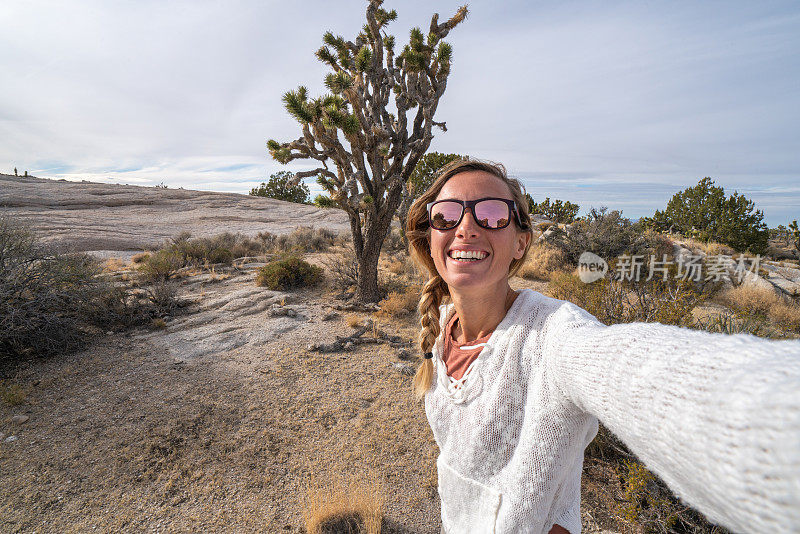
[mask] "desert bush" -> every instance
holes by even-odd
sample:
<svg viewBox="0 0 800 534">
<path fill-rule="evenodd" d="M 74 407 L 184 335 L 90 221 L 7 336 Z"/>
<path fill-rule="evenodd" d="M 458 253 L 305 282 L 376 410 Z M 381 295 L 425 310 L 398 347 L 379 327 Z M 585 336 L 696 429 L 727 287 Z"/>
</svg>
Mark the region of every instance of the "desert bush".
<svg viewBox="0 0 800 534">
<path fill-rule="evenodd" d="M 552 273 L 562 269 L 567 265 L 566 256 L 562 249 L 547 243 L 541 243 L 531 247 L 527 259 L 518 272 L 518 275 L 526 279 L 549 280 Z"/>
<path fill-rule="evenodd" d="M 256 278 L 257 285 L 266 287 L 275 290 L 282 290 L 313 286 L 317 284 L 322 278 L 322 269 L 307 262 L 297 257 L 291 256 L 270 263 L 262 267 L 257 271 Z"/>
<path fill-rule="evenodd" d="M 138 264 L 146 260 L 150 255 L 150 253 L 146 252 L 141 252 L 143 253 L 138 253 L 133 255 L 131 259 L 132 263 L 137 264 Z"/>
<path fill-rule="evenodd" d="M 338 234 L 331 230 L 325 228 L 299 227 L 288 234 L 277 236 L 274 243 L 274 251 L 279 252 L 322 252 L 327 250 L 337 242 Z"/>
<path fill-rule="evenodd" d="M 341 533 L 364 534 L 380 534 L 382 525 L 384 504 L 384 490 L 368 486 L 362 481 L 353 479 L 346 481 L 339 477 L 320 486 L 307 483 L 305 493 L 301 499 L 302 515 L 306 533 L 311 534 L 337 534 Z"/>
<path fill-rule="evenodd" d="M 262 182 L 259 187 L 251 189 L 249 194 L 253 196 L 258 196 L 271 198 L 295 203 L 308 204 L 310 193 L 308 186 L 301 181 L 294 183 L 294 174 L 288 171 L 280 171 L 271 175 L 267 182 Z"/>
<path fill-rule="evenodd" d="M 356 256 L 349 250 L 336 252 L 323 260 L 323 264 L 328 275 L 329 283 L 335 288 L 341 290 L 346 290 L 357 285 L 357 270 L 358 266 Z"/>
<path fill-rule="evenodd" d="M 728 312 L 726 313 L 714 314 L 704 319 L 698 319 L 695 323 L 694 328 L 715 333 L 722 333 L 730 335 L 744 333 L 764 337 L 776 337 L 776 335 L 766 322 L 763 317 L 749 316 Z"/>
<path fill-rule="evenodd" d="M 110 328 L 125 327 L 149 322 L 156 310 L 131 294 L 124 288 L 116 286 L 103 274 L 99 262 L 86 254 L 55 255 L 39 244 L 30 230 L 7 218 L 0 218 L 0 361 L 4 362 L 26 357 L 43 356 L 71 351 L 83 347 L 93 334 Z"/>
<path fill-rule="evenodd" d="M 772 308 L 783 302 L 775 291 L 766 288 L 745 284 L 722 291 L 718 296 L 716 300 L 720 303 L 741 314 L 768 316 Z"/>
<path fill-rule="evenodd" d="M 192 238 L 190 232 L 181 232 L 155 251 L 139 257 L 139 272 L 144 282 L 162 281 L 172 278 L 177 271 L 187 266 L 201 267 L 216 264 L 230 264 L 236 258 L 263 255 L 287 248 L 286 243 L 304 243 L 306 247 L 319 247 L 321 242 L 330 242 L 329 231 L 319 231 L 305 230 L 301 232 L 294 232 L 288 236 L 276 236 L 267 232 L 260 232 L 256 238 L 251 238 L 243 234 L 226 232 L 210 237 Z"/>
<path fill-rule="evenodd" d="M 642 223 L 654 229 L 676 231 L 687 237 L 694 237 L 705 242 L 711 240 L 729 245 L 739 252 L 749 251 L 753 254 L 764 254 L 767 249 L 769 234 L 767 226 L 763 221 L 763 212 L 756 210 L 753 202 L 737 192 L 727 198 L 722 187 L 715 186 L 711 178 L 705 177 L 695 186 L 676 193 L 669 201 L 664 211 L 656 211 L 653 217 L 643 218 Z"/>
<path fill-rule="evenodd" d="M 578 220 L 573 223 L 569 232 L 557 227 L 547 241 L 558 247 L 564 252 L 566 260 L 576 265 L 581 254 L 586 251 L 592 252 L 607 260 L 625 253 L 632 254 L 647 254 L 649 250 L 649 244 L 644 236 L 641 228 L 635 225 L 618 211 L 608 212 L 605 207 L 598 209 L 593 208 L 586 217 Z"/>
<path fill-rule="evenodd" d="M 791 330 L 800 331 L 800 306 L 795 302 L 785 299 L 772 290 L 767 288 L 750 285 L 739 285 L 739 286 L 727 289 L 716 296 L 715 300 L 731 309 L 738 317 L 767 318 L 780 327 Z"/>
<path fill-rule="evenodd" d="M 554 298 L 570 301 L 586 310 L 606 325 L 621 323 L 640 322 L 654 322 L 682 326 L 693 325 L 691 312 L 693 308 L 705 300 L 705 296 L 694 288 L 691 282 L 673 278 L 662 280 L 639 281 L 615 280 L 608 276 L 589 284 L 582 282 L 578 276 L 564 272 L 557 272 L 551 276 L 548 290 Z"/>
<path fill-rule="evenodd" d="M 414 316 L 416 314 L 422 288 L 420 285 L 408 287 L 408 288 L 402 291 L 391 291 L 384 299 L 379 302 L 380 310 L 380 315 L 396 318 L 402 318 Z"/>
<path fill-rule="evenodd" d="M 177 250 L 173 248 L 165 248 L 156 251 L 149 255 L 146 260 L 143 260 L 139 266 L 138 270 L 143 280 L 147 282 L 163 280 L 167 280 L 186 264 L 185 257 Z"/>
</svg>

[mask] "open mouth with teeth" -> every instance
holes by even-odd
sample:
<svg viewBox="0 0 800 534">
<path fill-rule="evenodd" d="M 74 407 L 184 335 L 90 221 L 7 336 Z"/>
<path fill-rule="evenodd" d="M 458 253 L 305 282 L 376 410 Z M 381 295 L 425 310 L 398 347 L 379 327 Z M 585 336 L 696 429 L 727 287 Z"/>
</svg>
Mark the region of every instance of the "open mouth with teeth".
<svg viewBox="0 0 800 534">
<path fill-rule="evenodd" d="M 450 250 L 448 253 L 448 257 L 456 261 L 461 262 L 475 262 L 480 261 L 486 258 L 489 254 L 485 251 L 471 250 Z"/>
</svg>

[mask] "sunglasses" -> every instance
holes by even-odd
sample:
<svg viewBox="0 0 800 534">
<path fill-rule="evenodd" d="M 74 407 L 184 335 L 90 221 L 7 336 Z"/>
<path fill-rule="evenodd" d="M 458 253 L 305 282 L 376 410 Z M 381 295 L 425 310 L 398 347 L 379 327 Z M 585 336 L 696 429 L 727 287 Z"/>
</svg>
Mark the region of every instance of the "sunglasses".
<svg viewBox="0 0 800 534">
<path fill-rule="evenodd" d="M 451 199 L 446 199 L 433 202 L 427 204 L 428 217 L 431 228 L 442 231 L 449 230 L 459 225 L 467 208 L 471 211 L 473 218 L 480 227 L 491 230 L 504 228 L 510 224 L 512 213 L 520 228 L 527 228 L 521 220 L 514 201 L 502 198 L 489 197 L 466 201 Z"/>
</svg>

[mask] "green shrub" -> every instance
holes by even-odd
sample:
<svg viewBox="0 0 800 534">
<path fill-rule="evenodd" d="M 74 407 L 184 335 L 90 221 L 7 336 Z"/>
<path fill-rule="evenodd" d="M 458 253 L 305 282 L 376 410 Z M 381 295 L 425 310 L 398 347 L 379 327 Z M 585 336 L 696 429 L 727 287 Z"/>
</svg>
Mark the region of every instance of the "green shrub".
<svg viewBox="0 0 800 534">
<path fill-rule="evenodd" d="M 299 227 L 289 234 L 278 236 L 276 239 L 276 247 L 277 251 L 323 252 L 336 243 L 338 233 L 325 228 Z"/>
<path fill-rule="evenodd" d="M 138 269 L 144 281 L 150 281 L 167 280 L 186 264 L 185 256 L 177 249 L 171 247 L 169 248 L 161 249 L 154 252 L 143 261 L 142 261 Z"/>
<path fill-rule="evenodd" d="M 715 186 L 711 178 L 705 177 L 695 186 L 676 193 L 672 198 L 663 212 L 657 210 L 652 218 L 644 218 L 643 224 L 659 230 L 669 230 L 706 242 L 710 240 L 726 244 L 734 248 L 738 252 L 749 251 L 753 254 L 764 254 L 768 248 L 769 231 L 763 220 L 763 212 L 756 210 L 753 202 L 737 192 L 727 198 L 722 187 Z"/>
<path fill-rule="evenodd" d="M 257 271 L 256 280 L 257 285 L 266 287 L 273 290 L 284 290 L 302 287 L 307 287 L 316 285 L 322 279 L 322 269 L 307 262 L 297 257 L 291 256 L 280 260 L 272 262 L 262 267 Z"/>
<path fill-rule="evenodd" d="M 546 240 L 562 249 L 568 262 L 576 265 L 581 254 L 586 251 L 592 252 L 608 261 L 624 253 L 633 254 L 648 254 L 651 245 L 644 236 L 640 227 L 636 226 L 619 211 L 607 212 L 607 208 L 603 207 L 598 210 L 593 208 L 586 217 L 578 220 L 573 223 L 569 232 L 559 228 L 555 227 L 551 236 Z"/>
<path fill-rule="evenodd" d="M 548 196 L 544 201 L 537 203 L 530 195 L 526 193 L 530 215 L 539 214 L 556 223 L 569 224 L 574 222 L 580 209 L 579 205 L 567 201 L 555 200 L 551 202 Z"/>
<path fill-rule="evenodd" d="M 259 187 L 251 189 L 250 195 L 265 197 L 291 202 L 305 204 L 309 203 L 310 192 L 307 186 L 301 181 L 293 185 L 294 174 L 288 171 L 280 171 L 271 175 L 267 182 L 262 182 Z"/>
</svg>

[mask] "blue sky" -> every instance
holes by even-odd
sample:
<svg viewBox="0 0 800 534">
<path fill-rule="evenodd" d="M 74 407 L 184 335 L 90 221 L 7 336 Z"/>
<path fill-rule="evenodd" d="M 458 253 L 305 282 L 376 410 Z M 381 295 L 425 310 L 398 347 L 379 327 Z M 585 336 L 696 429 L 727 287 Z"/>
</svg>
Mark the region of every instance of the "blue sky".
<svg viewBox="0 0 800 534">
<path fill-rule="evenodd" d="M 800 2 L 505 2 L 471 1 L 469 18 L 447 37 L 454 48 L 453 71 L 436 117 L 447 122 L 448 133 L 437 132 L 431 149 L 502 161 L 535 198 L 562 198 L 581 204 L 581 212 L 604 205 L 635 218 L 662 208 L 674 193 L 709 176 L 730 192 L 737 190 L 755 201 L 772 227 L 800 216 Z M 245 192 L 276 171 L 312 168 L 300 161 L 284 167 L 268 158 L 266 139 L 290 140 L 298 135 L 298 127 L 281 106 L 281 94 L 303 83 L 314 93 L 323 93 L 324 67 L 313 56 L 326 29 L 352 38 L 361 26 L 366 3 L 360 0 L 285 2 L 252 1 L 210 2 L 49 2 L 5 0 L 0 7 L 0 67 L 4 80 L 0 87 L 0 170 L 7 173 L 15 166 L 39 176 L 211 190 Z M 414 24 L 426 29 L 433 11 L 449 18 L 459 2 L 386 1 L 386 7 L 398 9 L 399 19 L 389 28 L 402 44 Z"/>
</svg>

